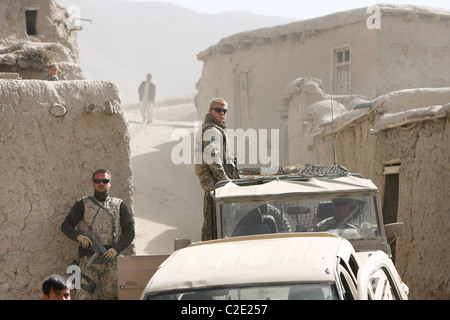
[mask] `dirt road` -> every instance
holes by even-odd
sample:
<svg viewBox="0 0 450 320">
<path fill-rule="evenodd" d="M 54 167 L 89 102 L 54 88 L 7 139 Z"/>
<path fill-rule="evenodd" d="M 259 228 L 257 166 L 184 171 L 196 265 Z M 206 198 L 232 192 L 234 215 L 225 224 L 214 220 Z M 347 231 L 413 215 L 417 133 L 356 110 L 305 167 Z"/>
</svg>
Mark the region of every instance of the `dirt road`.
<svg viewBox="0 0 450 320">
<path fill-rule="evenodd" d="M 189 238 L 193 241 L 199 241 L 201 236 L 203 197 L 203 193 L 194 172 L 194 164 L 175 165 L 170 157 L 174 146 L 179 145 L 180 141 L 171 141 L 171 136 L 174 131 L 184 133 L 192 139 L 194 128 L 194 121 L 198 120 L 194 104 L 179 104 L 181 105 L 158 107 L 154 110 L 154 121 L 150 124 L 144 124 L 137 108 L 130 107 L 125 110 L 125 116 L 129 124 L 130 139 L 134 192 L 134 211 L 136 219 L 136 254 L 169 254 L 173 252 L 174 238 Z"/>
</svg>

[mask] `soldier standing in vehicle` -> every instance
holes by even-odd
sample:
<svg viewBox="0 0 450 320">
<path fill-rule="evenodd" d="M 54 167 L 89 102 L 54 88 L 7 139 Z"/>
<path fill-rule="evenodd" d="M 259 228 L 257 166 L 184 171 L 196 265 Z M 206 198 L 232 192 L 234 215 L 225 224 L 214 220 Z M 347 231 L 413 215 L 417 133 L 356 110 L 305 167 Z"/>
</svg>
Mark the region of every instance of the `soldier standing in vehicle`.
<svg viewBox="0 0 450 320">
<path fill-rule="evenodd" d="M 204 198 L 204 219 L 201 238 L 202 241 L 208 240 L 216 238 L 216 227 L 214 202 L 211 193 L 214 189 L 215 184 L 219 181 L 239 178 L 231 152 L 228 139 L 225 129 L 228 127 L 225 121 L 228 110 L 228 104 L 224 98 L 216 98 L 210 101 L 210 108 L 208 113 L 205 117 L 201 133 L 197 138 L 196 143 L 196 157 L 195 172 L 199 179 L 201 187 L 205 191 Z M 201 161 L 198 157 L 201 156 Z"/>
<path fill-rule="evenodd" d="M 134 220 L 128 207 L 121 199 L 108 196 L 111 185 L 111 173 L 105 169 L 97 169 L 92 176 L 92 182 L 94 189 L 94 196 L 85 196 L 74 204 L 61 226 L 62 232 L 71 239 L 79 242 L 79 253 L 77 262 L 84 280 L 88 280 L 89 283 L 80 285 L 91 294 L 82 295 L 89 299 L 117 299 L 118 295 L 117 288 L 117 255 L 131 244 L 135 235 Z M 97 237 L 106 250 L 104 254 L 100 255 L 87 267 L 90 258 L 94 255 L 92 234 Z"/>
</svg>

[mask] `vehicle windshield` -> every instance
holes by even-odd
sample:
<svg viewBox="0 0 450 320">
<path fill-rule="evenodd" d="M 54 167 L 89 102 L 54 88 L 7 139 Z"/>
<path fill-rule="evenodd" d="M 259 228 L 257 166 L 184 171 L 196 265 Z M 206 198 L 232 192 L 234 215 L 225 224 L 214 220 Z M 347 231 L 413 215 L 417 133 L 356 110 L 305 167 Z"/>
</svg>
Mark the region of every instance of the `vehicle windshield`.
<svg viewBox="0 0 450 320">
<path fill-rule="evenodd" d="M 381 237 L 380 229 L 376 212 L 375 197 L 369 193 L 348 196 L 344 195 L 314 195 L 297 199 L 273 200 L 244 200 L 232 201 L 226 200 L 219 203 L 220 217 L 220 223 L 218 229 L 219 237 L 223 238 L 256 234 L 295 232 L 331 232 L 349 240 L 358 239 L 377 239 Z"/>
<path fill-rule="evenodd" d="M 338 295 L 334 283 L 302 283 L 298 284 L 274 284 L 259 286 L 219 287 L 221 288 L 191 289 L 176 291 L 172 291 L 146 295 L 144 300 L 338 300 Z"/>
</svg>

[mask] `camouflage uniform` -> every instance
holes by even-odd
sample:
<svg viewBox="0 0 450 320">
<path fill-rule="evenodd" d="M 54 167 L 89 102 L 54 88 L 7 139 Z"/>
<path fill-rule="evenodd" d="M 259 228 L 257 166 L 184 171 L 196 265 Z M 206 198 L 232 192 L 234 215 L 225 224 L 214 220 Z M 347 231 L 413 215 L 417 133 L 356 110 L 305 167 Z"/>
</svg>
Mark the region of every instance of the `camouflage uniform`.
<svg viewBox="0 0 450 320">
<path fill-rule="evenodd" d="M 78 231 L 84 234 L 88 234 L 95 233 L 107 250 L 115 245 L 121 235 L 120 222 L 120 209 L 121 199 L 110 197 L 99 206 L 99 202 L 91 197 L 83 197 L 84 207 L 84 218 L 78 225 Z M 80 259 L 79 265 L 81 272 L 87 276 L 96 283 L 96 289 L 91 298 L 96 299 L 117 299 L 117 263 L 115 258 L 110 262 L 105 262 L 99 263 L 100 255 L 89 268 L 86 265 L 93 253 L 90 249 L 89 255 L 83 255 Z"/>
<path fill-rule="evenodd" d="M 76 236 L 80 234 L 87 235 L 95 233 L 107 250 L 113 247 L 118 254 L 130 244 L 134 238 L 134 222 L 128 209 L 121 199 L 111 197 L 107 197 L 105 201 L 101 202 L 93 197 L 84 197 L 75 204 L 63 223 L 61 229 L 70 238 L 76 241 Z M 76 290 L 74 296 L 78 299 L 93 299 L 114 300 L 118 298 L 117 283 L 117 259 L 101 262 L 101 254 L 88 268 L 86 265 L 94 253 L 93 248 L 83 249 L 80 246 L 78 265 L 82 274 L 86 276 L 96 284 L 94 293 L 82 290 Z M 86 284 L 82 278 L 81 284 Z"/>
<path fill-rule="evenodd" d="M 208 113 L 205 118 L 202 128 L 201 135 L 197 136 L 196 147 L 197 158 L 195 166 L 195 172 L 199 179 L 201 187 L 205 191 L 204 200 L 204 221 L 202 229 L 202 241 L 214 239 L 216 234 L 215 212 L 214 201 L 211 195 L 215 185 L 218 181 L 225 180 L 230 180 L 226 173 L 223 164 L 232 159 L 228 140 L 225 132 L 226 126 L 226 122 L 218 122 L 213 115 Z M 201 162 L 199 158 L 201 155 Z"/>
</svg>

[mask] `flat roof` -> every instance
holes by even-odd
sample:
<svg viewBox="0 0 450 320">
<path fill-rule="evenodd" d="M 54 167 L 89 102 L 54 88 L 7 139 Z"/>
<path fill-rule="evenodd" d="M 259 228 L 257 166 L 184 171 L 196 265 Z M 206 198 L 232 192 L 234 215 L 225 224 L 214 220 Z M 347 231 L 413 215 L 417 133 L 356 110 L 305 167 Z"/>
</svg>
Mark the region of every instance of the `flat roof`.
<svg viewBox="0 0 450 320">
<path fill-rule="evenodd" d="M 211 56 L 216 53 L 232 53 L 237 50 L 245 49 L 251 46 L 270 45 L 276 40 L 286 41 L 291 35 L 294 39 L 300 35 L 304 37 L 312 37 L 317 35 L 323 30 L 330 29 L 345 25 L 353 24 L 357 22 L 365 23 L 370 14 L 367 13 L 367 7 L 363 7 L 329 14 L 309 19 L 296 21 L 290 23 L 240 32 L 223 38 L 217 43 L 198 53 L 197 60 L 206 61 Z M 450 10 L 425 6 L 393 4 L 376 4 L 384 16 L 393 16 L 402 19 L 402 17 L 414 14 L 419 17 L 432 18 L 437 18 L 441 20 L 445 20 L 450 19 Z"/>
<path fill-rule="evenodd" d="M 354 249 L 347 240 L 328 233 L 290 233 L 288 234 L 275 234 L 228 238 L 197 243 L 175 252 L 162 264 L 149 283 L 148 292 L 158 292 L 171 290 L 228 285 L 240 285 L 274 283 L 310 282 L 333 282 L 337 255 L 340 251 L 349 252 Z"/>
</svg>

